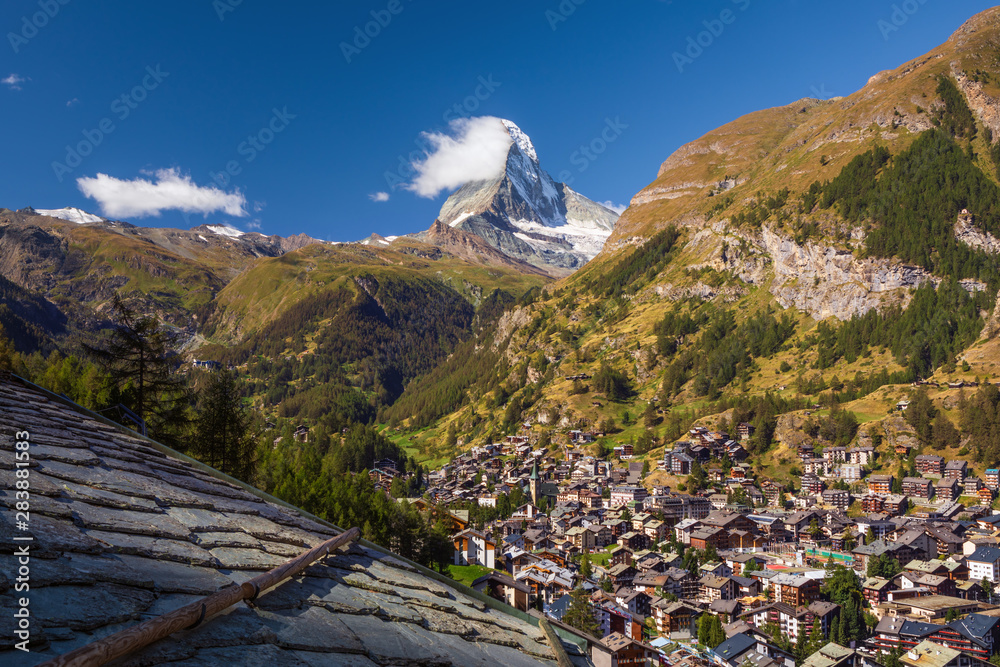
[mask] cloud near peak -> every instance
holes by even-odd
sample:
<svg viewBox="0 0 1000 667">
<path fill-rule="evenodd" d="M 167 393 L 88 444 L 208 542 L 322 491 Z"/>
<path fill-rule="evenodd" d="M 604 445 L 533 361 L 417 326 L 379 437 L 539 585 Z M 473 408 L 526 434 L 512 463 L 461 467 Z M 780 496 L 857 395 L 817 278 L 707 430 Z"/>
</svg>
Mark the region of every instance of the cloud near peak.
<svg viewBox="0 0 1000 667">
<path fill-rule="evenodd" d="M 413 162 L 411 166 L 416 174 L 410 183 L 402 187 L 422 197 L 433 198 L 444 191 L 457 188 L 469 182 L 493 178 L 503 172 L 508 152 L 513 140 L 499 119 L 494 117 L 467 118 L 462 118 L 451 121 L 447 132 L 430 132 L 422 135 L 432 147 L 424 159 Z"/>
<path fill-rule="evenodd" d="M 124 180 L 100 173 L 95 177 L 85 177 L 77 179 L 78 188 L 85 196 L 98 202 L 104 215 L 108 217 L 123 218 L 159 217 L 163 211 L 176 210 L 188 213 L 200 213 L 206 216 L 211 213 L 221 212 L 234 217 L 247 217 L 246 200 L 240 191 L 226 192 L 213 186 L 199 186 L 187 175 L 182 175 L 177 168 L 156 170 L 152 175 L 155 181 L 144 178 Z"/>
</svg>

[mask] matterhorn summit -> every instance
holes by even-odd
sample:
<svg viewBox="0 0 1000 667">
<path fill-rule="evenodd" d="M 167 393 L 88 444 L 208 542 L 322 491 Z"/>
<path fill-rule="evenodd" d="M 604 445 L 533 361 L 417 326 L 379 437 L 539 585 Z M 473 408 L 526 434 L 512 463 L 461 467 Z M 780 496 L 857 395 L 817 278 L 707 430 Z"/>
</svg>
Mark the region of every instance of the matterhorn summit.
<svg viewBox="0 0 1000 667">
<path fill-rule="evenodd" d="M 466 183 L 446 200 L 439 214 L 439 222 L 476 235 L 501 252 L 557 275 L 565 275 L 577 269 L 597 255 L 610 235 L 619 216 L 616 212 L 577 193 L 563 183 L 559 183 L 543 170 L 531 139 L 514 122 L 499 119 L 512 141 L 503 171 L 493 178 Z"/>
</svg>

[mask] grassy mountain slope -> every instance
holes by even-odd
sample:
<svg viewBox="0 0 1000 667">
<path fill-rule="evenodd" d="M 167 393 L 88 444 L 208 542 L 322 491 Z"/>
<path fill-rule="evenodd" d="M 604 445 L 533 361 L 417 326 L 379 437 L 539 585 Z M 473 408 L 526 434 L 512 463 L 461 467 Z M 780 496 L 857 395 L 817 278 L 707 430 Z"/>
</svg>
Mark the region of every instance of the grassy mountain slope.
<svg viewBox="0 0 1000 667">
<path fill-rule="evenodd" d="M 471 367 L 495 358 L 497 373 L 468 377 L 439 371 L 412 386 L 388 414 L 412 449 L 434 460 L 515 429 L 526 419 L 542 431 L 559 427 L 609 427 L 607 443 L 634 439 L 642 451 L 654 454 L 696 420 L 744 419 L 760 425 L 750 449 L 771 474 L 795 477 L 780 452 L 792 430 L 777 428 L 780 415 L 801 415 L 815 403 L 847 406 L 870 429 L 883 432 L 894 403 L 911 392 L 908 382 L 921 377 L 950 378 L 997 372 L 996 321 L 985 327 L 1000 283 L 998 256 L 957 239 L 953 229 L 963 208 L 970 208 L 979 231 L 1000 235 L 996 95 L 1000 78 L 1000 8 L 975 16 L 941 47 L 894 70 L 874 76 L 864 89 L 846 98 L 823 102 L 807 100 L 745 116 L 681 148 L 662 165 L 656 180 L 634 198 L 602 254 L 582 270 L 549 289 L 535 302 L 517 305 L 478 338 L 463 365 Z M 452 410 L 429 409 L 419 396 L 449 395 Z M 946 417 L 958 420 L 945 395 L 939 401 Z M 590 380 L 567 380 L 583 373 Z"/>
</svg>

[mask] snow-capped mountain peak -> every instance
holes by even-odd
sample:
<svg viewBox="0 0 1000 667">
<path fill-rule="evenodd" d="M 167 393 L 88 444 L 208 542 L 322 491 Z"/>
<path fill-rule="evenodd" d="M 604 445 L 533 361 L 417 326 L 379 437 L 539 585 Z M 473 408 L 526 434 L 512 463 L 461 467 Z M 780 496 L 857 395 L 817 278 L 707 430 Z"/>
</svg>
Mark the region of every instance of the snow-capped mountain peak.
<svg viewBox="0 0 1000 667">
<path fill-rule="evenodd" d="M 495 249 L 556 274 L 564 274 L 578 268 L 598 254 L 612 231 L 619 214 L 571 190 L 567 185 L 557 182 L 541 168 L 536 150 L 530 138 L 514 123 L 508 120 L 500 120 L 512 140 L 503 173 L 492 179 L 467 183 L 444 202 L 438 219 L 441 223 L 479 236 Z"/>
<path fill-rule="evenodd" d="M 513 122 L 502 118 L 501 121 L 508 133 L 522 152 L 534 162 L 538 164 L 538 157 L 534 146 L 530 138 Z"/>
<path fill-rule="evenodd" d="M 105 218 L 95 215 L 74 207 L 69 207 L 60 209 L 35 209 L 35 213 L 45 216 L 59 219 L 80 224 L 103 222 Z"/>
</svg>

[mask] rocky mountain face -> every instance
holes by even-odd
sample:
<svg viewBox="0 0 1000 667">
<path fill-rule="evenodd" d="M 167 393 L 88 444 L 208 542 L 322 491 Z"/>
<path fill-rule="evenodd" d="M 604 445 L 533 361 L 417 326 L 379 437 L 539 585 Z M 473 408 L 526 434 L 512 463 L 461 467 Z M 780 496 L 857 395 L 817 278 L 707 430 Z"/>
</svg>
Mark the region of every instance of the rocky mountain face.
<svg viewBox="0 0 1000 667">
<path fill-rule="evenodd" d="M 974 16 L 944 44 L 924 56 L 872 77 L 866 86 L 850 96 L 823 101 L 810 99 L 744 116 L 678 149 L 661 165 L 655 181 L 638 193 L 622 216 L 597 263 L 615 258 L 670 224 L 688 230 L 688 258 L 693 267 L 709 267 L 768 290 L 783 307 L 795 307 L 818 319 L 833 317 L 843 320 L 889 303 L 906 302 L 908 290 L 932 279 L 928 271 L 888 258 L 865 256 L 866 228 L 845 225 L 834 216 L 798 216 L 819 230 L 807 241 L 796 240 L 796 226 L 772 217 L 756 230 L 740 224 L 739 215 L 760 205 L 758 195 L 787 188 L 794 196 L 814 183 L 833 179 L 853 159 L 877 145 L 886 147 L 895 155 L 909 147 L 920 134 L 939 125 L 936 118 L 945 105 L 936 92 L 938 76 L 952 80 L 984 131 L 983 154 L 1000 135 L 1000 74 L 996 67 L 996 54 L 1000 48 L 1000 7 Z M 994 252 L 996 239 L 961 221 L 956 230 L 957 238 L 968 245 Z M 678 291 L 670 284 L 665 291 L 672 294 L 717 293 L 694 285 Z M 981 159 L 982 170 L 993 175 L 993 165 Z M 979 281 L 967 281 L 969 291 L 984 287 Z"/>
<path fill-rule="evenodd" d="M 577 193 L 564 184 L 555 182 L 541 167 L 536 151 L 529 137 L 510 121 L 501 121 L 512 140 L 503 171 L 493 179 L 467 183 L 446 200 L 438 217 L 438 222 L 478 236 L 494 248 L 513 258 L 543 269 L 554 275 L 568 275 L 598 254 L 614 227 L 619 216 L 613 211 Z"/>
</svg>

